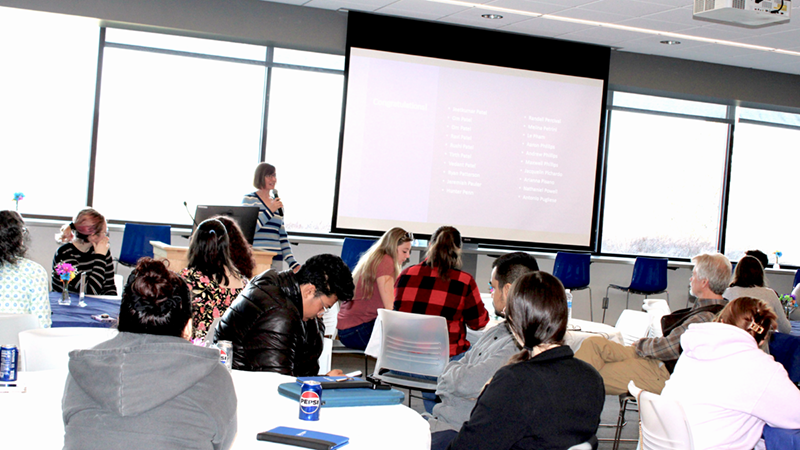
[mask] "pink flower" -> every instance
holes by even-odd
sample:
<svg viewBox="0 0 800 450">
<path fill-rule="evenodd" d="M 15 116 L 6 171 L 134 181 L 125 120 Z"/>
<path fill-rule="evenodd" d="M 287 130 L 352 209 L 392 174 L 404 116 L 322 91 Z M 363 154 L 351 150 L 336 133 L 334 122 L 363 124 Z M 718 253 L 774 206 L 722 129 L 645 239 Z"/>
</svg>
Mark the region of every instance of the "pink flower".
<svg viewBox="0 0 800 450">
<path fill-rule="evenodd" d="M 220 313 L 217 307 L 214 307 L 213 310 L 212 314 L 213 318 L 218 318 L 220 317 Z"/>
<path fill-rule="evenodd" d="M 200 280 L 201 283 L 206 283 L 206 284 L 210 282 L 209 278 L 206 276 L 201 276 L 199 280 Z"/>
</svg>

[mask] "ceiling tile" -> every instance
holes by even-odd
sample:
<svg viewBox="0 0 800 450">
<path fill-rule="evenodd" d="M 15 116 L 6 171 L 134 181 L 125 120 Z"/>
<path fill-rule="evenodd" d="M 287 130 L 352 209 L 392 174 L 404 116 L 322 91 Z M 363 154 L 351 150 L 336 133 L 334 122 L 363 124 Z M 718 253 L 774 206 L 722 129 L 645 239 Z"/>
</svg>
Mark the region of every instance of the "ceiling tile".
<svg viewBox="0 0 800 450">
<path fill-rule="evenodd" d="M 591 27 L 584 30 L 567 34 L 563 36 L 570 39 L 575 39 L 587 42 L 591 42 L 603 45 L 607 45 L 616 46 L 618 43 L 630 40 L 634 40 L 639 38 L 643 35 L 640 33 L 622 30 L 618 30 L 605 27 Z"/>
<path fill-rule="evenodd" d="M 469 8 L 464 10 L 442 18 L 439 21 L 473 26 L 490 29 L 495 29 L 507 26 L 517 22 L 530 19 L 530 16 L 516 14 L 502 13 L 503 18 L 498 20 L 482 18 L 481 15 L 493 13 L 490 11 L 474 8 Z"/>
<path fill-rule="evenodd" d="M 374 11 L 377 9 L 392 3 L 397 0 L 312 0 L 304 4 L 304 6 L 333 10 L 344 9 L 360 11 Z"/>
<path fill-rule="evenodd" d="M 531 12 L 546 14 L 550 14 L 565 10 L 566 8 L 544 3 L 538 3 L 526 0 L 496 0 L 488 3 L 489 6 L 494 6 Z"/>
<path fill-rule="evenodd" d="M 578 9 L 598 12 L 615 14 L 630 17 L 640 17 L 646 15 L 658 13 L 673 9 L 674 7 L 652 3 L 647 3 L 634 0 L 600 0 L 579 7 Z"/>
<path fill-rule="evenodd" d="M 590 26 L 537 18 L 530 18 L 532 19 L 516 23 L 502 28 L 503 30 L 540 36 L 553 37 L 590 28 Z"/>
<path fill-rule="evenodd" d="M 379 9 L 377 11 L 382 13 L 391 14 L 399 13 L 405 16 L 410 13 L 415 17 L 438 18 L 453 14 L 466 9 L 465 7 L 427 1 L 425 0 L 400 0 Z"/>
<path fill-rule="evenodd" d="M 608 22 L 612 23 L 628 19 L 630 18 L 630 16 L 586 10 L 584 9 L 574 8 L 560 12 L 556 15 L 564 17 L 603 22 Z"/>
</svg>

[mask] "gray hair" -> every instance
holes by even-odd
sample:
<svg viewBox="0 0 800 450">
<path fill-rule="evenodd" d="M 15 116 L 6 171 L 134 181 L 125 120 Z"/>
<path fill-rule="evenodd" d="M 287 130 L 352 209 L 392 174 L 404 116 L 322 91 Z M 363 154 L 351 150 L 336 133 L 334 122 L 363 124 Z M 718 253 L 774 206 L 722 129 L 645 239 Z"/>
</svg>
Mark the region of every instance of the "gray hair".
<svg viewBox="0 0 800 450">
<path fill-rule="evenodd" d="M 721 295 L 731 283 L 732 265 L 727 257 L 719 253 L 712 254 L 705 253 L 693 257 L 692 261 L 695 265 L 695 273 L 698 278 L 708 280 L 709 284 L 709 289 L 716 294 Z"/>
</svg>

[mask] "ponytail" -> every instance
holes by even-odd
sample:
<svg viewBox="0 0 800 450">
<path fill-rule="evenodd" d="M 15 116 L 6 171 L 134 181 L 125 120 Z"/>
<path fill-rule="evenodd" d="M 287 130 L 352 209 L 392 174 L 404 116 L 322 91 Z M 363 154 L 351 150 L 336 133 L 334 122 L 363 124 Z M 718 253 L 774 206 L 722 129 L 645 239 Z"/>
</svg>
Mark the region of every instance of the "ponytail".
<svg viewBox="0 0 800 450">
<path fill-rule="evenodd" d="M 456 228 L 449 226 L 442 226 L 435 231 L 431 238 L 431 243 L 426 254 L 426 260 L 425 264 L 437 270 L 440 278 L 444 280 L 449 280 L 448 273 L 451 269 L 460 270 L 462 266 L 461 253 L 461 248 L 462 244 L 460 232 Z"/>
</svg>

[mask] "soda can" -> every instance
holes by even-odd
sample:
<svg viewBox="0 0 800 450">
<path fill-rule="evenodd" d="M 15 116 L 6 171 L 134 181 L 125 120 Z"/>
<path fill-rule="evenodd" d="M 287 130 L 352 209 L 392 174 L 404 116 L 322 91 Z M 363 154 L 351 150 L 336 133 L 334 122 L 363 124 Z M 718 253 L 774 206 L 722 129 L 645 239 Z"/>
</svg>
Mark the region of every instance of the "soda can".
<svg viewBox="0 0 800 450">
<path fill-rule="evenodd" d="M 0 382 L 12 382 L 17 380 L 17 372 L 19 351 L 16 345 L 2 345 L 0 348 Z"/>
<path fill-rule="evenodd" d="M 233 358 L 233 347 L 231 341 L 223 340 L 219 340 L 216 345 L 220 352 L 220 363 L 226 367 L 229 372 L 232 370 Z"/>
<path fill-rule="evenodd" d="M 318 421 L 319 419 L 322 398 L 322 387 L 320 383 L 316 381 L 306 381 L 302 384 L 299 401 L 299 417 L 301 420 L 312 421 Z"/>
</svg>

